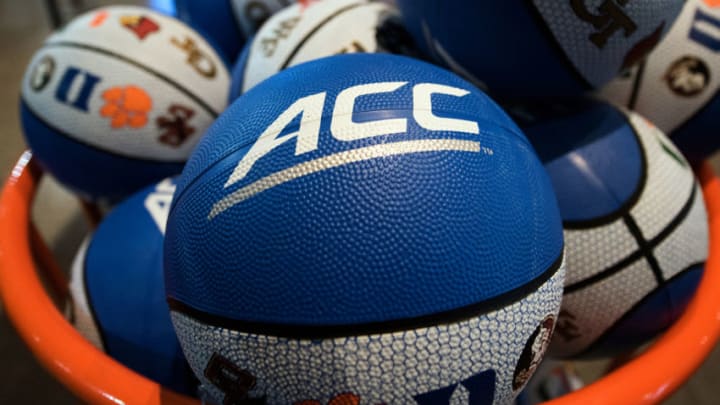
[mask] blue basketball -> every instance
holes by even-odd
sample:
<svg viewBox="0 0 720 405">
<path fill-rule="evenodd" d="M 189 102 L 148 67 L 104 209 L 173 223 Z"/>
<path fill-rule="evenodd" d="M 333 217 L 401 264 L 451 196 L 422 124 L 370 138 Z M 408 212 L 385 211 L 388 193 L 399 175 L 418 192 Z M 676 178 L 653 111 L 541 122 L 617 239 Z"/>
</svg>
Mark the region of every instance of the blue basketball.
<svg viewBox="0 0 720 405">
<path fill-rule="evenodd" d="M 226 61 L 234 61 L 245 43 L 262 25 L 271 16 L 282 8 L 292 4 L 295 0 L 206 0 L 202 1 L 192 0 L 174 0 L 177 17 L 205 35 L 208 40 L 222 53 Z"/>
<path fill-rule="evenodd" d="M 606 0 L 600 1 L 578 0 L 563 1 L 551 0 L 534 0 L 530 1 L 510 0 L 495 2 L 460 0 L 397 0 L 408 27 L 425 50 L 437 60 L 478 85 L 485 86 L 493 93 L 505 97 L 536 97 L 577 95 L 584 91 L 601 86 L 609 81 L 623 69 L 642 59 L 669 29 L 684 4 L 684 0 L 640 0 L 628 1 Z"/>
<path fill-rule="evenodd" d="M 100 224 L 91 237 L 87 238 L 77 255 L 71 272 L 72 324 L 96 346 L 124 365 L 178 392 L 189 394 L 196 394 L 197 382 L 184 357 L 172 326 L 163 286 L 162 250 L 165 226 L 175 185 L 170 179 L 144 189 L 116 207 Z"/>
<path fill-rule="evenodd" d="M 166 289 L 174 324 L 185 353 L 208 396 L 218 403 L 262 399 L 272 404 L 311 400 L 323 403 L 350 395 L 365 403 L 431 403 L 469 395 L 475 403 L 507 403 L 521 389 L 541 359 L 554 325 L 564 279 L 562 225 L 549 179 L 524 135 L 493 101 L 469 83 L 444 70 L 406 57 L 380 54 L 351 54 L 316 60 L 282 71 L 242 95 L 210 129 L 182 173 L 169 218 L 165 250 Z"/>
<path fill-rule="evenodd" d="M 611 356 L 632 350 L 663 332 L 682 314 L 701 278 L 708 250 L 708 232 L 707 217 L 701 191 L 690 166 L 670 140 L 648 121 L 634 113 L 626 113 L 606 103 L 589 100 L 576 100 L 572 102 L 517 111 L 518 121 L 535 147 L 549 174 L 558 199 L 565 230 L 567 272 L 564 299 L 549 354 L 561 357 L 588 357 Z"/>
</svg>

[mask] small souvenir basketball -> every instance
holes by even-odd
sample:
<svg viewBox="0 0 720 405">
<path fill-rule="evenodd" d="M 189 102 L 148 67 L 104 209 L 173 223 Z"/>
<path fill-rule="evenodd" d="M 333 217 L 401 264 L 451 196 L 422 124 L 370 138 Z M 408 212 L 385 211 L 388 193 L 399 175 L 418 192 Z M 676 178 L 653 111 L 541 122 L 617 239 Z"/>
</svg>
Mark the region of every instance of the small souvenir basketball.
<svg viewBox="0 0 720 405">
<path fill-rule="evenodd" d="M 406 24 L 420 45 L 439 62 L 478 85 L 488 88 L 492 94 L 507 98 L 571 96 L 602 86 L 624 69 L 640 61 L 660 40 L 670 28 L 685 2 L 681 0 L 565 0 L 514 0 L 492 1 L 448 0 L 397 0 Z"/>
<path fill-rule="evenodd" d="M 600 92 L 601 97 L 636 111 L 652 121 L 669 136 L 692 164 L 697 165 L 720 149 L 720 137 L 715 133 L 720 125 L 720 98 L 718 94 L 720 83 L 720 3 L 702 0 L 690 0 L 668 35 L 643 63 L 612 82 Z"/>
<path fill-rule="evenodd" d="M 302 2 L 283 9 L 267 21 L 253 39 L 246 47 L 233 70 L 232 85 L 230 99 L 233 100 L 261 81 L 288 67 L 319 58 L 338 54 L 362 52 L 387 52 L 412 56 L 417 54 L 413 39 L 401 24 L 397 10 L 390 5 L 376 1 L 358 0 L 318 0 L 308 3 Z"/>
<path fill-rule="evenodd" d="M 265 402 L 275 404 L 341 403 L 434 404 L 456 401 L 489 404 L 510 402 L 534 372 L 550 339 L 559 307 L 564 276 L 562 226 L 551 184 L 526 137 L 489 97 L 450 72 L 413 59 L 385 54 L 351 54 L 319 59 L 280 72 L 244 94 L 218 119 L 191 157 L 180 179 L 169 218 L 165 249 L 166 288 L 175 328 L 190 364 L 210 399 L 218 403 Z"/>
<path fill-rule="evenodd" d="M 567 275 L 562 307 L 550 351 L 553 356 L 567 357 L 616 355 L 634 349 L 663 332 L 678 318 L 690 300 L 701 278 L 708 253 L 708 224 L 702 194 L 690 166 L 670 140 L 648 121 L 636 114 L 623 112 L 604 102 L 577 99 L 571 103 L 544 106 L 543 110 L 525 111 L 516 116 L 544 162 L 557 195 L 564 224 L 567 264 Z"/>
<path fill-rule="evenodd" d="M 75 259 L 71 273 L 70 293 L 72 298 L 71 319 L 74 326 L 93 344 L 127 367 L 176 391 L 192 395 L 196 394 L 197 382 L 184 357 L 171 323 L 163 285 L 162 249 L 166 222 L 175 185 L 169 179 L 141 191 L 119 205 L 103 220 L 95 231 L 83 244 Z"/>
<path fill-rule="evenodd" d="M 51 35 L 31 60 L 22 83 L 21 94 L 21 119 L 26 141 L 43 167 L 66 186 L 90 199 L 102 198 L 117 200 L 144 186 L 181 171 L 183 164 L 205 130 L 226 105 L 229 82 L 228 72 L 211 47 L 194 31 L 179 21 L 144 8 L 123 6 L 98 9 L 77 17 L 61 30 Z"/>
</svg>

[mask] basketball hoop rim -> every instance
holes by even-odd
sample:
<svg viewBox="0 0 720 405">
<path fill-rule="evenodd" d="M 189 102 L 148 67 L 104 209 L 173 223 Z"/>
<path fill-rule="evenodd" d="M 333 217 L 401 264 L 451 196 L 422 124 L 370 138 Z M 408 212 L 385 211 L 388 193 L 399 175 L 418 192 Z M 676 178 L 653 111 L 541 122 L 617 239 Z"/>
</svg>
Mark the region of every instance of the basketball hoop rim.
<svg viewBox="0 0 720 405">
<path fill-rule="evenodd" d="M 20 336 L 41 364 L 57 379 L 79 398 L 93 404 L 112 404 L 125 403 L 154 405 L 167 404 L 199 404 L 199 401 L 175 393 L 125 367 L 94 347 L 73 328 L 59 311 L 43 286 L 35 260 L 37 254 L 47 254 L 47 249 L 36 249 L 34 258 L 31 245 L 32 233 L 31 206 L 42 172 L 29 151 L 25 152 L 15 166 L 0 195 L 0 294 L 8 316 Z M 706 163 L 698 172 L 708 212 L 710 232 L 710 254 L 706 263 L 706 269 L 697 292 L 683 315 L 670 329 L 647 350 L 629 362 L 582 389 L 547 402 L 552 405 L 589 404 L 657 404 L 680 387 L 704 361 L 720 337 L 720 295 L 715 294 L 714 286 L 720 285 L 720 179 Z M 53 262 L 52 258 L 43 257 L 37 262 Z"/>
</svg>

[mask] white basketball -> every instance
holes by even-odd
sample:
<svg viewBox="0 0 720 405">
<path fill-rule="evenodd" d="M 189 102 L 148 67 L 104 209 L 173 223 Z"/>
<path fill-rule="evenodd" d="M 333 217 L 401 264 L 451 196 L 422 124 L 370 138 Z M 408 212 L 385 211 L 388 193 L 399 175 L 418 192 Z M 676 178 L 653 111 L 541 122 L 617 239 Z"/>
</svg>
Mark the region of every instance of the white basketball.
<svg viewBox="0 0 720 405">
<path fill-rule="evenodd" d="M 393 7 L 385 3 L 365 0 L 321 0 L 294 4 L 273 15 L 262 27 L 243 52 L 233 73 L 233 87 L 231 98 L 237 97 L 267 78 L 284 69 L 304 62 L 336 54 L 362 52 L 379 52 L 384 50 L 383 45 L 378 39 L 379 28 L 389 20 L 398 17 L 398 11 Z"/>
<path fill-rule="evenodd" d="M 686 2 L 683 11 L 666 37 L 648 57 L 646 61 L 617 78 L 600 91 L 600 97 L 636 111 L 651 120 L 662 130 L 669 135 L 691 163 L 696 164 L 720 149 L 720 137 L 714 136 L 720 121 L 720 100 L 717 96 L 720 85 L 720 3 L 704 0 L 691 0 Z"/>
<path fill-rule="evenodd" d="M 26 138 L 42 164 L 63 183 L 84 194 L 116 197 L 125 195 L 145 185 L 178 172 L 204 131 L 226 107 L 230 73 L 210 45 L 196 32 L 178 20 L 141 7 L 119 6 L 98 9 L 75 18 L 65 27 L 48 38 L 41 49 L 33 56 L 22 83 L 22 117 Z M 111 177 L 104 180 L 123 186 L 119 190 L 105 188 L 84 178 L 89 173 Z M 102 167 L 113 157 L 118 162 L 114 167 Z M 163 173 L 146 174 L 164 165 Z M 142 182 L 124 179 L 123 176 L 143 178 Z"/>
<path fill-rule="evenodd" d="M 708 253 L 708 235 L 707 216 L 701 190 L 689 165 L 672 143 L 659 129 L 637 114 L 628 113 L 627 119 L 638 140 L 643 158 L 643 175 L 631 199 L 624 202 L 622 209 L 611 216 L 612 220 L 603 219 L 594 224 L 590 220 L 576 226 L 564 226 L 568 270 L 562 304 L 555 335 L 548 352 L 553 356 L 566 357 L 581 355 L 598 356 L 616 354 L 656 336 L 659 327 L 666 327 L 678 317 L 692 295 Z M 670 295 L 669 303 L 653 303 L 660 294 Z"/>
</svg>

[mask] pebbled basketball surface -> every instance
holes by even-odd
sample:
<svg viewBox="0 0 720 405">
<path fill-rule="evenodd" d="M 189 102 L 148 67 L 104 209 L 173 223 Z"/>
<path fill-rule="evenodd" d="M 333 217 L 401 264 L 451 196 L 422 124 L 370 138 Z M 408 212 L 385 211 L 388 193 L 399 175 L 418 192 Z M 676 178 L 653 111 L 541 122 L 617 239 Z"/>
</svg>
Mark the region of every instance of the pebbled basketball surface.
<svg viewBox="0 0 720 405">
<path fill-rule="evenodd" d="M 403 57 L 365 54 L 337 56 L 303 64 L 287 70 L 257 86 L 235 102 L 210 129 L 182 173 L 170 216 L 165 248 L 166 290 L 173 308 L 235 322 L 251 332 L 287 335 L 350 333 L 341 326 L 353 324 L 355 333 L 401 328 L 403 320 L 416 325 L 466 317 L 514 301 L 535 290 L 559 268 L 563 247 L 561 221 L 549 181 L 527 140 L 511 120 L 488 97 L 463 80 L 439 68 Z M 441 118 L 477 122 L 478 133 L 423 129 L 413 117 L 429 111 L 413 111 L 413 87 L 424 82 L 451 86 L 466 92 L 462 97 L 439 94 L 432 95 L 431 113 Z M 261 156 L 249 156 L 254 162 L 245 175 L 231 175 L 263 131 L 300 98 L 306 101 L 304 114 L 296 110 L 279 128 L 271 150 Z M 350 87 L 380 82 L 394 83 L 394 91 L 357 97 L 353 105 L 335 104 L 339 92 Z M 373 137 L 363 133 L 377 120 L 406 122 L 405 131 Z M 342 123 L 331 129 L 332 113 Z M 347 127 L 363 128 L 360 132 L 346 131 Z"/>
<path fill-rule="evenodd" d="M 561 356 L 601 356 L 614 355 L 640 345 L 665 330 L 683 311 L 698 284 L 707 255 L 708 241 L 707 219 L 701 193 L 690 166 L 670 141 L 657 128 L 636 114 L 623 112 L 606 103 L 588 100 L 574 103 L 574 108 L 534 125 L 523 125 L 545 165 L 556 190 L 564 222 L 568 269 L 562 308 L 558 323 L 558 331 L 551 347 L 551 354 Z"/>
<path fill-rule="evenodd" d="M 575 96 L 586 90 L 603 85 L 624 69 L 632 65 L 649 52 L 668 30 L 679 13 L 684 2 L 680 0 L 591 1 L 587 0 L 560 1 L 550 0 L 515 0 L 490 3 L 449 0 L 441 2 L 426 0 L 397 0 L 409 29 L 421 45 L 440 62 L 475 82 L 485 84 L 493 93 L 506 97 L 519 98 L 553 96 Z"/>
<path fill-rule="evenodd" d="M 95 335 L 104 351 L 126 366 L 179 392 L 194 394 L 197 383 L 184 357 L 170 319 L 168 306 L 164 294 L 162 264 L 162 249 L 164 224 L 163 209 L 167 213 L 172 196 L 170 180 L 165 180 L 160 187 L 153 186 L 145 188 L 117 206 L 101 223 L 93 234 L 84 256 L 78 258 L 74 269 L 72 289 L 76 309 L 74 322 L 86 337 L 89 331 Z"/>
</svg>

